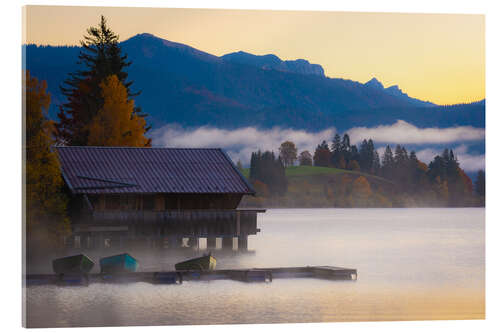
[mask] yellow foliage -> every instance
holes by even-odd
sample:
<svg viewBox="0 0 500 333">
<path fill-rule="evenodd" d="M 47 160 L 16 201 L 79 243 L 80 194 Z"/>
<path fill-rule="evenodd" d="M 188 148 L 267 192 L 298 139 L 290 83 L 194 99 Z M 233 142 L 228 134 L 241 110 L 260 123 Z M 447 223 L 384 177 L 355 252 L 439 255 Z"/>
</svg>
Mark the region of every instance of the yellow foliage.
<svg viewBox="0 0 500 333">
<path fill-rule="evenodd" d="M 353 183 L 353 193 L 354 193 L 360 196 L 367 197 L 371 195 L 372 194 L 371 187 L 368 181 L 364 176 L 359 176 Z"/>
<path fill-rule="evenodd" d="M 40 82 L 27 71 L 23 85 L 25 92 L 24 104 L 26 115 L 26 136 L 25 149 L 26 153 L 25 172 L 26 196 L 26 224 L 28 236 L 34 229 L 38 228 L 49 234 L 54 242 L 59 238 L 69 232 L 69 221 L 66 215 L 66 209 L 67 199 L 63 192 L 63 182 L 57 157 L 55 153 L 51 151 L 53 128 L 52 122 L 46 119 L 46 114 L 50 104 L 50 94 L 46 92 L 47 86 L 45 81 Z"/>
<path fill-rule="evenodd" d="M 111 75 L 103 80 L 100 85 L 104 103 L 102 108 L 94 118 L 89 125 L 89 135 L 88 144 L 92 146 L 117 146 L 140 147 L 149 146 L 149 140 L 144 136 L 146 123 L 144 119 L 134 114 L 134 101 L 128 99 L 127 89 L 119 80 L 116 75 Z"/>
<path fill-rule="evenodd" d="M 356 206 L 371 206 L 371 201 L 372 192 L 371 187 L 368 181 L 364 176 L 359 176 L 352 184 L 352 197 L 354 202 Z"/>
</svg>

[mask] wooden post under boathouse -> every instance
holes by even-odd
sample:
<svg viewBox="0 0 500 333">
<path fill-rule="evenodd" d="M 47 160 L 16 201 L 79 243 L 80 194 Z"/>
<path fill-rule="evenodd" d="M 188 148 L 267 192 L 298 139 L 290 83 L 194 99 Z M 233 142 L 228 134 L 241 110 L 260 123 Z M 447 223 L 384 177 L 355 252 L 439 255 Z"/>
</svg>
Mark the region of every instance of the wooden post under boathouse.
<svg viewBox="0 0 500 333">
<path fill-rule="evenodd" d="M 247 249 L 248 235 L 257 235 L 257 214 L 266 210 L 236 208 L 244 195 L 256 195 L 254 190 L 223 150 L 219 149 L 147 148 L 117 147 L 71 147 L 59 146 L 54 148 L 59 158 L 64 180 L 71 194 L 70 207 L 70 216 L 72 223 L 72 235 L 65 240 L 67 246 L 85 248 L 145 246 L 159 248 L 198 247 L 200 238 L 206 238 L 207 248 L 215 248 L 217 238 L 222 238 L 222 248 L 233 248 L 233 240 L 237 239 L 238 249 Z"/>
</svg>

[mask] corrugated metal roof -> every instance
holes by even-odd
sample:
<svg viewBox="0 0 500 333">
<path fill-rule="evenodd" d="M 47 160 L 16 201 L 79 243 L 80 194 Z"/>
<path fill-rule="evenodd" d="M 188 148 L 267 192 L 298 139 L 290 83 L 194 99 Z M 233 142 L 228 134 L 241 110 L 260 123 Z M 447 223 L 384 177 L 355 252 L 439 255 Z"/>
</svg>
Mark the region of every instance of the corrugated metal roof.
<svg viewBox="0 0 500 333">
<path fill-rule="evenodd" d="M 160 148 L 106 147 L 94 147 L 58 146 L 54 147 L 58 154 L 64 179 L 73 193 L 80 194 L 105 193 L 223 193 L 254 194 L 254 189 L 241 174 L 227 155 L 222 149 Z"/>
</svg>

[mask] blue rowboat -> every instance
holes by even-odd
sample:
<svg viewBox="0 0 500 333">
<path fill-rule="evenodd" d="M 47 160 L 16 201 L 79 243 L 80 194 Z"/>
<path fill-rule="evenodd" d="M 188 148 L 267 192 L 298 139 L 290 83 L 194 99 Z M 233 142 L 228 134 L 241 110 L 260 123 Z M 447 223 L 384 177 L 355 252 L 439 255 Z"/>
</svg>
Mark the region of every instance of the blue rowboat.
<svg viewBox="0 0 500 333">
<path fill-rule="evenodd" d="M 100 263 L 101 273 L 121 273 L 136 272 L 138 265 L 137 260 L 131 256 L 127 252 L 122 254 L 101 258 L 99 262 Z"/>
<path fill-rule="evenodd" d="M 52 261 L 52 264 L 54 272 L 59 275 L 64 274 L 70 274 L 83 275 L 88 274 L 93 267 L 94 263 L 90 258 L 83 254 L 78 254 L 80 255 L 69 256 L 56 259 Z"/>
</svg>

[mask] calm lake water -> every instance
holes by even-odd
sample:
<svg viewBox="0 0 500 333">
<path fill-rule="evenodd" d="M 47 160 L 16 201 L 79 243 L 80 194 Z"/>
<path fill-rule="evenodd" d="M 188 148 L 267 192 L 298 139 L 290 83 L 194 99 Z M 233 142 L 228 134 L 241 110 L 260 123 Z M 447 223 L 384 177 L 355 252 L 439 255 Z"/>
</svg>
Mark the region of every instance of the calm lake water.
<svg viewBox="0 0 500 333">
<path fill-rule="evenodd" d="M 276 279 L 271 283 L 247 284 L 235 281 L 185 282 L 181 285 L 153 285 L 145 283 L 121 284 L 92 284 L 87 287 L 31 286 L 27 288 L 27 323 L 29 327 L 148 325 L 256 323 L 347 321 L 452 319 L 482 319 L 485 315 L 485 282 L 484 229 L 485 211 L 481 208 L 458 209 L 272 209 L 259 216 L 258 227 L 262 229 L 258 235 L 249 237 L 249 248 L 254 250 L 247 254 L 216 253 L 218 268 L 324 265 L 342 266 L 359 269 L 357 282 L 308 279 Z M 173 269 L 173 264 L 184 255 L 180 254 L 150 256 L 144 253 L 133 253 L 140 261 L 143 270 Z"/>
</svg>

